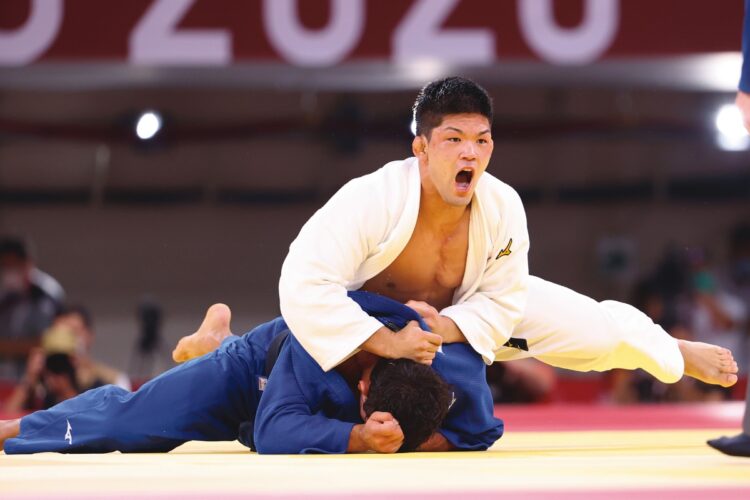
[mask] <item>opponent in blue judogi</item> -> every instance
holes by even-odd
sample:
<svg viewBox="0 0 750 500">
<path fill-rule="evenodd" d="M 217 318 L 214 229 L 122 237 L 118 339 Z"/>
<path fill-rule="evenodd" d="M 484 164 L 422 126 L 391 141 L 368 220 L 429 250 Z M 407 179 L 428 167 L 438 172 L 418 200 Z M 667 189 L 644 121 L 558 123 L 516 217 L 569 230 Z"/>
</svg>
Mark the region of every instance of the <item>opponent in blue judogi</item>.
<svg viewBox="0 0 750 500">
<path fill-rule="evenodd" d="M 112 452 L 166 452 L 189 440 L 228 441 L 237 439 L 261 453 L 345 453 L 353 425 L 363 422 L 359 413 L 359 401 L 342 376 L 334 370 L 325 373 L 292 336 L 287 334 L 266 384 L 268 350 L 278 336 L 289 330 L 281 317 L 257 327 L 242 337 L 231 336 L 215 351 L 169 370 L 132 393 L 112 385 L 94 389 L 46 410 L 33 413 L 21 419 L 19 436 L 5 441 L 5 453 L 12 454 L 47 452 L 80 453 Z M 467 344 L 447 344 L 433 362 L 433 367 L 446 382 L 453 386 L 455 401 L 440 431 L 459 450 L 482 450 L 488 448 L 503 434 L 503 422 L 493 417 L 493 405 L 480 356 Z M 350 296 L 368 313 L 393 329 L 400 329 L 412 320 L 418 320 L 422 329 L 428 329 L 415 311 L 391 299 L 366 292 L 351 292 Z"/>
</svg>

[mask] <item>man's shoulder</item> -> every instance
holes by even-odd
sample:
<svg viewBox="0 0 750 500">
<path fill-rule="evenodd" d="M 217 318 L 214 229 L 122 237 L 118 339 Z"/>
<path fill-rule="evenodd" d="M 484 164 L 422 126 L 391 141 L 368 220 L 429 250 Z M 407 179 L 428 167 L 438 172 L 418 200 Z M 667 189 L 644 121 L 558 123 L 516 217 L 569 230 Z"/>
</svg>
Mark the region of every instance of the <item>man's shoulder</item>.
<svg viewBox="0 0 750 500">
<path fill-rule="evenodd" d="M 408 181 L 410 172 L 416 167 L 416 158 L 412 157 L 404 159 L 392 161 L 387 163 L 374 171 L 351 180 L 346 185 L 369 185 L 386 183 L 391 187 L 396 187 L 400 185 L 405 185 Z"/>
<path fill-rule="evenodd" d="M 477 188 L 483 205 L 517 206 L 522 209 L 522 201 L 516 190 L 511 186 L 486 171 L 482 176 Z"/>
<path fill-rule="evenodd" d="M 416 158 L 408 158 L 403 160 L 392 161 L 374 171 L 359 177 L 354 178 L 347 182 L 331 199 L 334 203 L 340 201 L 348 204 L 361 206 L 366 205 L 381 204 L 388 206 L 395 204 L 400 206 L 409 191 L 411 183 L 418 182 L 418 167 Z M 412 179 L 416 174 L 416 180 Z"/>
</svg>

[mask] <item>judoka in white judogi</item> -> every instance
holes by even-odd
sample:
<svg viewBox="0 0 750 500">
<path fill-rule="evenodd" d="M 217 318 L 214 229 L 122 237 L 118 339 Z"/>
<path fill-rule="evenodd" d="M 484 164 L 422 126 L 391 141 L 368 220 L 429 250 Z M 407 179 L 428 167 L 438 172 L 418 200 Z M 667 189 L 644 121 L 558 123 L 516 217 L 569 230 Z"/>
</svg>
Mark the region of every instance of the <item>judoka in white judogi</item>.
<svg viewBox="0 0 750 500">
<path fill-rule="evenodd" d="M 468 341 L 487 363 L 530 357 L 534 357 L 554 366 L 580 371 L 642 368 L 663 382 L 674 382 L 683 376 L 684 362 L 676 341 L 644 314 L 629 305 L 613 301 L 597 302 L 566 288 L 529 275 L 527 260 L 529 242 L 523 206 L 517 194 L 511 187 L 485 172 L 479 180 L 471 204 L 468 254 L 463 281 L 454 293 L 453 304 L 439 312 L 454 321 Z M 283 266 L 279 287 L 281 313 L 303 346 L 326 371 L 351 355 L 382 325 L 364 312 L 346 296 L 346 291 L 359 289 L 366 281 L 386 269 L 405 248 L 413 232 L 418 216 L 421 186 L 418 159 L 410 158 L 390 163 L 370 174 L 350 181 L 306 223 L 293 243 Z"/>
</svg>

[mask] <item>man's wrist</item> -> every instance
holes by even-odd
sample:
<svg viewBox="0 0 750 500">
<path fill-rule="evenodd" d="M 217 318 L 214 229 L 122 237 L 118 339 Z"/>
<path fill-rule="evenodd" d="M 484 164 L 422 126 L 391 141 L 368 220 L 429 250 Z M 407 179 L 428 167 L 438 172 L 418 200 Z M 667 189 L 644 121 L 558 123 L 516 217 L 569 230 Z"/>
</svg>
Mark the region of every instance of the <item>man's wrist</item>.
<svg viewBox="0 0 750 500">
<path fill-rule="evenodd" d="M 438 333 L 442 336 L 445 343 L 467 342 L 467 340 L 460 329 L 452 319 L 446 316 L 440 315 L 438 317 L 439 325 L 439 329 Z"/>
<path fill-rule="evenodd" d="M 347 453 L 354 453 L 365 452 L 369 450 L 369 448 L 366 443 L 363 436 L 364 424 L 355 424 L 352 428 L 347 449 Z"/>
<path fill-rule="evenodd" d="M 360 346 L 362 349 L 375 355 L 389 359 L 396 359 L 398 353 L 396 346 L 398 339 L 394 332 L 386 327 L 382 327 L 375 332 Z"/>
</svg>

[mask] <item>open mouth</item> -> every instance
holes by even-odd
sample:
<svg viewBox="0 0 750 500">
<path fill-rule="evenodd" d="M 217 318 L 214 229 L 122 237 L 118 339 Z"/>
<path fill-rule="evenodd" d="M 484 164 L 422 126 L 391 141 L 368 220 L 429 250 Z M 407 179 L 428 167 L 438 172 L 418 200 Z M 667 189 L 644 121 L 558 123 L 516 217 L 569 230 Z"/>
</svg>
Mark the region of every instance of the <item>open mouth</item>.
<svg viewBox="0 0 750 500">
<path fill-rule="evenodd" d="M 474 173 L 471 169 L 463 169 L 456 174 L 455 181 L 457 186 L 459 190 L 463 191 L 467 191 L 469 189 Z"/>
</svg>

